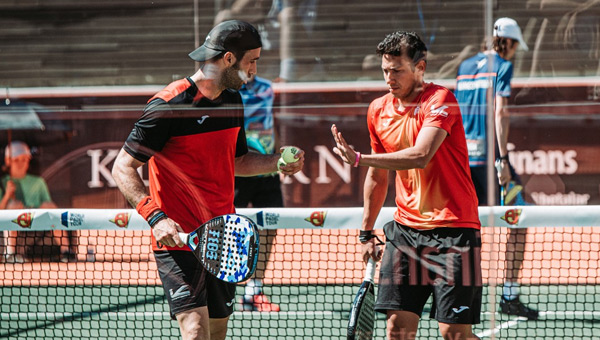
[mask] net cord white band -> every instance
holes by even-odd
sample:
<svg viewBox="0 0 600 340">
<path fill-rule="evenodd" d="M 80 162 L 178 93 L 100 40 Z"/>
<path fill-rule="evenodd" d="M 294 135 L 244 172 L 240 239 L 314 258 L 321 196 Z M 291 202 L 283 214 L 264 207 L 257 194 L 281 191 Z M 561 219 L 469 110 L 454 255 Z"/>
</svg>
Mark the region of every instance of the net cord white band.
<svg viewBox="0 0 600 340">
<path fill-rule="evenodd" d="M 42 231 L 47 230 L 150 230 L 148 223 L 133 209 L 17 209 L 13 210 L 0 210 L 0 230 Z M 492 215 L 494 227 L 520 228 L 537 227 L 600 227 L 600 210 L 595 206 L 492 206 L 494 207 L 479 207 L 479 217 L 483 227 L 489 226 L 488 217 Z M 254 208 L 238 209 L 237 213 L 248 217 L 256 222 L 259 229 L 356 229 L 362 222 L 363 207 L 352 207 L 348 208 L 272 208 L 258 209 Z M 396 207 L 383 207 L 375 223 L 375 229 L 381 229 L 384 224 L 392 220 Z"/>
</svg>

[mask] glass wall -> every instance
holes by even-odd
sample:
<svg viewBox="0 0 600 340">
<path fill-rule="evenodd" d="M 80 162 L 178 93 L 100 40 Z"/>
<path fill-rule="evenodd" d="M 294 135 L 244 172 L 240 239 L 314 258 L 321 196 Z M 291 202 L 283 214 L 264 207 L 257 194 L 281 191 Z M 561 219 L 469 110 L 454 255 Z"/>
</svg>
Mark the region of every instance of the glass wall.
<svg viewBox="0 0 600 340">
<path fill-rule="evenodd" d="M 288 305 L 288 313 L 264 317 L 258 333 L 280 339 L 302 338 L 307 329 L 315 330 L 316 338 L 344 338 L 348 303 L 362 277 L 362 262 L 354 256 L 357 230 L 332 231 L 311 229 L 326 219 L 326 207 L 362 207 L 366 167 L 352 168 L 334 155 L 330 126 L 335 123 L 359 152 L 371 152 L 365 114 L 370 103 L 388 92 L 375 48 L 386 35 L 397 30 L 415 31 L 429 47 L 425 80 L 455 90 L 459 64 L 478 53 L 497 18 L 510 17 L 517 21 L 528 50 L 519 49 L 512 60 L 514 74 L 506 104 L 509 113 L 508 156 L 522 187 L 522 202 L 491 223 L 500 223 L 499 228 L 484 228 L 484 323 L 476 328 L 483 338 L 525 338 L 532 327 L 538 337 L 562 339 L 573 337 L 591 338 L 598 333 L 598 229 L 580 225 L 577 207 L 600 204 L 600 6 L 599 0 L 261 0 L 251 1 L 229 0 L 18 0 L 0 2 L 0 149 L 10 140 L 21 140 L 29 146 L 31 155 L 29 173 L 45 179 L 54 204 L 61 209 L 131 209 L 109 172 L 118 153 L 149 99 L 171 82 L 192 75 L 199 66 L 188 57 L 217 22 L 233 18 L 254 23 L 264 40 L 257 74 L 273 83 L 275 145 L 295 145 L 305 150 L 305 168 L 294 176 L 281 177 L 284 205 L 291 208 L 315 208 L 314 214 L 305 217 L 310 229 L 281 231 L 273 237 L 275 259 L 265 266 L 267 286 L 276 302 Z M 1 273 L 35 272 L 36 262 L 58 262 L 62 251 L 52 224 L 43 235 L 22 237 L 16 245 L 26 265 L 16 268 L 1 256 L 8 251 L 9 227 L 31 215 L 20 215 L 0 223 L 0 271 L 0 287 L 11 302 L 28 295 L 26 286 L 44 286 L 33 278 L 19 283 L 19 275 L 2 282 Z M 144 295 L 145 284 L 112 269 L 114 247 L 122 237 L 115 231 L 77 232 L 75 261 L 94 262 L 101 257 L 109 269 L 96 275 L 117 286 L 135 286 L 131 296 Z M 528 323 L 496 313 L 506 262 L 515 246 L 524 269 L 518 274 L 528 303 L 544 312 L 539 323 Z M 577 206 L 570 213 L 577 228 L 534 228 L 511 234 L 529 207 Z M 335 287 L 328 271 L 305 285 L 283 280 L 279 273 L 313 274 L 315 268 L 287 271 L 289 264 L 311 252 L 310 262 L 325 266 L 346 280 Z M 0 326 L 0 337 L 35 331 L 43 332 L 43 326 L 5 309 L 0 316 L 9 315 L 18 326 Z M 237 310 L 233 334 L 240 336 L 252 325 L 252 315 Z M 144 276 L 149 269 L 137 263 L 152 263 L 147 233 L 143 260 L 129 260 L 135 275 Z M 314 290 L 322 291 L 316 309 L 333 308 L 322 313 L 294 314 L 302 303 L 315 302 Z M 14 128 L 23 113 L 37 117 L 44 127 Z M 316 244 L 311 248 L 289 258 L 289 248 L 301 244 Z M 68 315 L 85 318 L 114 309 L 110 307 Z M 394 187 L 391 179 L 385 207 L 394 207 Z M 429 321 L 426 339 L 437 336 L 437 325 Z M 76 272 L 62 264 L 47 274 Z M 40 254 L 36 246 L 51 244 L 51 254 Z M 172 338 L 178 338 L 177 326 L 166 322 Z M 330 253 L 331 261 L 319 258 L 316 248 Z M 378 318 L 378 335 L 382 336 L 386 321 Z M 162 292 L 158 290 L 156 299 L 163 309 Z M 145 165 L 141 172 L 142 180 L 149 180 Z M 72 281 L 58 281 L 57 286 L 70 286 Z M 508 244 L 511 235 L 518 237 L 517 243 Z M 83 281 L 82 285 L 94 287 L 95 281 Z M 130 218 L 119 211 L 119 222 Z M 9 168 L 4 166 L 2 176 L 7 179 Z M 154 279 L 148 286 L 155 288 L 159 282 Z M 497 176 L 490 165 L 489 177 Z M 127 252 L 137 253 L 138 244 Z"/>
</svg>

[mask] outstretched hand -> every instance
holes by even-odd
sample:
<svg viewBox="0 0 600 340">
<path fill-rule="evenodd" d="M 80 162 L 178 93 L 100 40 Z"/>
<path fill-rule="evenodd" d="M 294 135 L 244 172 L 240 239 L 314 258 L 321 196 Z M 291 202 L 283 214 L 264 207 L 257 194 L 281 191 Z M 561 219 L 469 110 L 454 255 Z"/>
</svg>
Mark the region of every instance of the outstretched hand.
<svg viewBox="0 0 600 340">
<path fill-rule="evenodd" d="M 336 147 L 333 148 L 334 153 L 340 157 L 345 163 L 352 165 L 356 162 L 356 152 L 346 141 L 342 135 L 338 130 L 335 124 L 332 124 L 331 130 L 334 140 L 336 143 Z"/>
</svg>

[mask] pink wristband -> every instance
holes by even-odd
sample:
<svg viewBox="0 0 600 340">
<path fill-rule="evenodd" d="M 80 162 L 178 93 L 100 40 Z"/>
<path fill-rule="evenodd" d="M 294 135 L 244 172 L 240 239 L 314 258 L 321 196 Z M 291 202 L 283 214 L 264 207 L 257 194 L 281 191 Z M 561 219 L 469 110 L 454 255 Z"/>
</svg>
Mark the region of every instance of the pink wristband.
<svg viewBox="0 0 600 340">
<path fill-rule="evenodd" d="M 359 166 L 360 156 L 361 158 L 361 153 L 357 151 L 356 150 L 355 164 L 354 162 L 353 167 L 357 167 Z"/>
</svg>

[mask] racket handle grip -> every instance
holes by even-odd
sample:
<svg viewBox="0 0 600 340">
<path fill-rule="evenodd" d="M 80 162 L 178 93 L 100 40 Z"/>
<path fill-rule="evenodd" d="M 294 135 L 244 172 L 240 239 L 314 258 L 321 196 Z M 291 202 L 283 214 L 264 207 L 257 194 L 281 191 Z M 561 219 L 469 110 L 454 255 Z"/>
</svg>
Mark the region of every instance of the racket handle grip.
<svg viewBox="0 0 600 340">
<path fill-rule="evenodd" d="M 180 232 L 179 234 L 178 232 L 179 237 L 182 241 L 182 242 L 186 244 L 188 243 L 188 239 L 189 235 L 188 233 L 184 233 Z"/>
<path fill-rule="evenodd" d="M 376 265 L 375 261 L 371 258 L 369 258 L 365 272 L 365 274 L 364 281 L 368 281 L 373 282 L 374 275 L 375 273 Z"/>
<path fill-rule="evenodd" d="M 505 189 L 503 185 L 500 185 L 500 205 L 504 207 L 504 203 Z M 500 158 L 495 161 L 495 167 L 498 173 L 500 173 L 502 169 L 501 162 Z"/>
<path fill-rule="evenodd" d="M 497 171 L 497 172 L 501 172 L 502 168 L 501 164 L 501 160 L 499 159 L 498 158 L 495 162 L 495 167 Z"/>
</svg>

